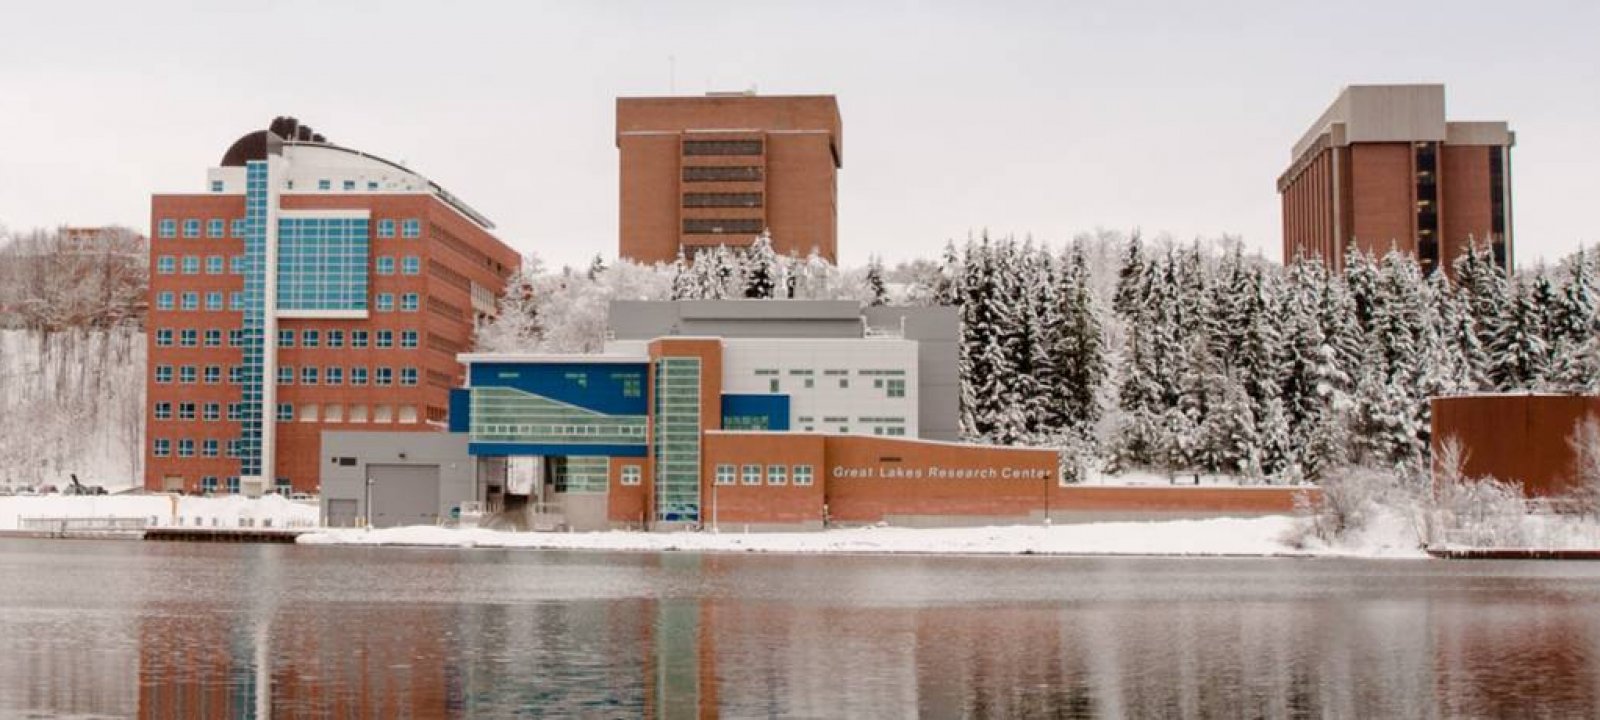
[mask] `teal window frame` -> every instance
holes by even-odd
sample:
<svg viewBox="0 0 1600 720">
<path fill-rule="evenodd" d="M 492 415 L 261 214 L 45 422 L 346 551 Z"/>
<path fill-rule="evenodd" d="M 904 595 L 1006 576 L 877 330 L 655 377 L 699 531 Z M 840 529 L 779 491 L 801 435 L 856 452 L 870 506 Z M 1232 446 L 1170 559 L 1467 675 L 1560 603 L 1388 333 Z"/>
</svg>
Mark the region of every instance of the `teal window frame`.
<svg viewBox="0 0 1600 720">
<path fill-rule="evenodd" d="M 177 235 L 177 223 L 175 219 L 161 219 L 158 223 L 158 236 L 161 238 L 175 238 Z"/>
</svg>

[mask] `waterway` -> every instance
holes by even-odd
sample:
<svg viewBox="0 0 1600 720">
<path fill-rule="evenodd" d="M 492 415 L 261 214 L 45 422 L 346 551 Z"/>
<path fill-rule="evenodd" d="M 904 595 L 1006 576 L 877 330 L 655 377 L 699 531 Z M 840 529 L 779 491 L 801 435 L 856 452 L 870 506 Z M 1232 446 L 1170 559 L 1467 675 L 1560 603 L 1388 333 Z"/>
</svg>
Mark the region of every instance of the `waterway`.
<svg viewBox="0 0 1600 720">
<path fill-rule="evenodd" d="M 0 544 L 0 717 L 686 717 L 1308 717 L 1593 716 L 1600 705 L 1600 563 L 1015 557 L 834 556 L 461 550 L 73 541 L 2 540 Z"/>
</svg>

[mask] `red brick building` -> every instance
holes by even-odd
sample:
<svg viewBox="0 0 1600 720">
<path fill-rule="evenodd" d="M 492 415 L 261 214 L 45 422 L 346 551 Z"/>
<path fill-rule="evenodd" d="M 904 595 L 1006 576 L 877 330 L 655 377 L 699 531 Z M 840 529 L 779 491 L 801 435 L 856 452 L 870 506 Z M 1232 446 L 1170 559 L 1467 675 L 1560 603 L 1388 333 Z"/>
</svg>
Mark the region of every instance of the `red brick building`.
<svg viewBox="0 0 1600 720">
<path fill-rule="evenodd" d="M 803 257 L 814 250 L 831 262 L 836 262 L 837 208 L 837 169 L 842 167 L 842 126 L 836 99 L 831 96 L 760 96 L 738 93 L 690 97 L 618 98 L 616 114 L 616 142 L 620 156 L 620 215 L 619 256 L 644 263 L 673 261 L 680 248 L 691 257 L 697 249 L 719 245 L 744 246 L 769 229 L 776 251 Z"/>
<path fill-rule="evenodd" d="M 1282 200 L 1284 261 L 1315 257 L 1338 269 L 1351 246 L 1380 255 L 1392 247 L 1415 255 L 1425 269 L 1449 265 L 1472 242 L 1488 244 L 1498 262 L 1509 268 L 1512 261 L 1511 154 L 1514 136 L 1505 122 L 1466 122 L 1446 121 L 1443 85 L 1359 85 L 1347 87 L 1295 145 L 1290 166 L 1276 182 Z"/>
<path fill-rule="evenodd" d="M 152 196 L 146 487 L 155 490 L 216 491 L 314 490 L 318 482 L 319 432 L 324 429 L 442 430 L 447 424 L 449 390 L 463 379 L 455 355 L 471 347 L 475 317 L 492 312 L 505 280 L 519 265 L 519 255 L 496 238 L 489 221 L 434 182 L 393 162 L 329 142 L 292 119 L 279 117 L 270 128 L 242 136 L 209 172 L 206 192 L 159 194 Z"/>
</svg>

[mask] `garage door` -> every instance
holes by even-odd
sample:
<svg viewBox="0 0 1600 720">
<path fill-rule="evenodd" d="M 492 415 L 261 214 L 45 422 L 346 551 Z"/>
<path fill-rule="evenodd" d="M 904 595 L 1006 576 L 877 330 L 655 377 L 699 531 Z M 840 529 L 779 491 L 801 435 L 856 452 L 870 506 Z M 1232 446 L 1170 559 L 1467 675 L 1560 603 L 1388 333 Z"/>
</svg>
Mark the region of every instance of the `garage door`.
<svg viewBox="0 0 1600 720">
<path fill-rule="evenodd" d="M 387 527 L 413 525 L 435 525 L 438 520 L 440 490 L 439 467 L 435 465 L 367 465 L 368 477 L 372 480 L 371 503 L 372 520 L 375 527 Z"/>
</svg>

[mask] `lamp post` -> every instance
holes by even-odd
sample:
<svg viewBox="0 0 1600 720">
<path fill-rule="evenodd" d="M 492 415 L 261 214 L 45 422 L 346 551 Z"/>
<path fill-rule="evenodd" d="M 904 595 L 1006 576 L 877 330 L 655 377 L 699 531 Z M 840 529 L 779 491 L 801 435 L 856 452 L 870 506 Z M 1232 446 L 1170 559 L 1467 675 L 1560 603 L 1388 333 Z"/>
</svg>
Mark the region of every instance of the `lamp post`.
<svg viewBox="0 0 1600 720">
<path fill-rule="evenodd" d="M 375 483 L 374 478 L 366 477 L 364 484 L 364 500 L 363 509 L 365 512 L 365 522 L 367 529 L 372 529 L 374 519 L 371 500 L 372 494 L 372 488 Z"/>
</svg>

